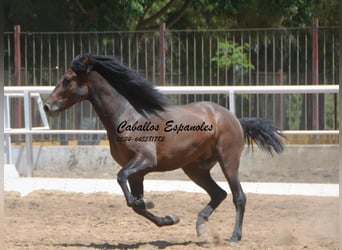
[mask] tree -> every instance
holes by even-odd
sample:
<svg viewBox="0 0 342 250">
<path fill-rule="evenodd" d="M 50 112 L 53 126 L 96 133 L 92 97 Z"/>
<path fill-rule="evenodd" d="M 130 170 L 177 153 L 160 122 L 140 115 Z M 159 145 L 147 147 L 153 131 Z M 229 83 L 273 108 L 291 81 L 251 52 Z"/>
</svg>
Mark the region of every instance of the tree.
<svg viewBox="0 0 342 250">
<path fill-rule="evenodd" d="M 218 50 L 216 54 L 217 55 L 212 58 L 212 61 L 217 62 L 218 66 L 221 68 L 225 68 L 229 69 L 233 66 L 235 66 L 237 71 L 241 69 L 241 68 L 248 69 L 254 69 L 254 65 L 249 62 L 248 55 L 243 51 L 245 50 L 249 50 L 250 48 L 249 44 L 246 43 L 242 45 L 229 41 L 225 42 L 220 42 L 218 46 Z"/>
<path fill-rule="evenodd" d="M 245 28 L 252 28 L 275 27 L 287 27 L 292 26 L 296 27 L 310 24 L 312 16 L 312 5 L 310 1 L 294 0 L 252 0 L 247 3 L 242 5 L 239 12 L 236 15 L 235 23 L 234 27 Z"/>
<path fill-rule="evenodd" d="M 242 0 L 238 1 L 232 0 L 137 0 L 106 0 L 102 1 L 84 0 L 57 0 L 53 1 L 39 0 L 5 0 L 5 30 L 12 30 L 14 24 L 21 24 L 24 31 L 102 31 L 125 30 L 156 30 L 161 22 L 166 22 L 167 28 L 180 29 L 206 29 L 239 28 L 253 28 L 310 25 L 312 17 L 318 17 L 322 25 L 337 25 L 338 15 L 338 0 L 323 1 L 319 0 Z"/>
<path fill-rule="evenodd" d="M 147 1 L 143 6 L 143 15 L 139 19 L 138 23 L 135 30 L 154 29 L 158 28 L 160 22 L 165 22 L 168 28 L 172 28 L 182 17 L 192 5 L 193 0 L 178 1 L 179 0 L 171 0 L 166 2 L 158 7 L 157 2 L 161 3 L 163 1 Z"/>
<path fill-rule="evenodd" d="M 340 3 L 341 6 L 342 4 L 340 0 L 331 0 L 327 1 L 317 0 L 313 0 L 313 8 L 312 6 L 313 12 L 313 16 L 318 18 L 321 26 L 338 26 L 339 24 L 339 15 L 341 15 L 342 14 L 338 11 L 342 9 L 338 7 Z"/>
</svg>

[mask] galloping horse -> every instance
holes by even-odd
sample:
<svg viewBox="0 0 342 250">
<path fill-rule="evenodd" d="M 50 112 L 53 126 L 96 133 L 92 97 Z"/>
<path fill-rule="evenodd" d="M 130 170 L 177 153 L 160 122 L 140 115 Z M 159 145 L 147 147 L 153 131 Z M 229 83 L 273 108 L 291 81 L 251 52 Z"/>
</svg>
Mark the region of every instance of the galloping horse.
<svg viewBox="0 0 342 250">
<path fill-rule="evenodd" d="M 154 205 L 151 201 L 143 197 L 143 184 L 144 176 L 150 172 L 159 171 L 168 171 L 181 168 L 189 178 L 206 191 L 210 197 L 210 202 L 199 212 L 196 224 L 197 235 L 202 234 L 205 230 L 205 224 L 213 212 L 226 197 L 227 193 L 213 180 L 210 174 L 211 169 L 218 161 L 231 189 L 236 212 L 235 226 L 230 241 L 235 242 L 241 240 L 243 219 L 246 201 L 246 197 L 240 184 L 238 171 L 241 153 L 246 140 L 249 145 L 254 141 L 263 151 L 281 153 L 284 148 L 280 139 L 281 133 L 269 122 L 260 118 L 247 118 L 237 119 L 233 113 L 221 106 L 210 102 L 200 102 L 177 106 L 169 104 L 164 96 L 149 82 L 135 71 L 121 64 L 113 56 L 78 55 L 72 62 L 70 69 L 65 73 L 53 91 L 45 102 L 44 109 L 48 115 L 56 115 L 75 104 L 84 100 L 90 101 L 104 126 L 107 131 L 111 154 L 115 161 L 123 167 L 117 174 L 117 180 L 124 194 L 128 206 L 136 212 L 159 226 L 173 225 L 179 222 L 179 218 L 175 215 L 170 215 L 163 217 L 158 217 L 149 211 Z"/>
</svg>

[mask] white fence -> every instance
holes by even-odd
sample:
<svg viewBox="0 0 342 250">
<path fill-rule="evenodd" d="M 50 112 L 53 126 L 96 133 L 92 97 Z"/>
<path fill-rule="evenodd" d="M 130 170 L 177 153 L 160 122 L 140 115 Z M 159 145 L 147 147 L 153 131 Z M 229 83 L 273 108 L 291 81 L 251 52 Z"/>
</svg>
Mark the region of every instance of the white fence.
<svg viewBox="0 0 342 250">
<path fill-rule="evenodd" d="M 6 163 L 11 163 L 11 146 L 10 135 L 25 134 L 25 146 L 27 159 L 27 176 L 32 177 L 33 166 L 32 145 L 32 134 L 105 134 L 106 130 L 53 130 L 49 128 L 48 121 L 42 108 L 43 104 L 39 94 L 50 94 L 54 88 L 53 86 L 19 86 L 21 87 L 8 86 L 4 87 L 5 103 L 5 108 L 4 112 L 5 116 L 5 128 L 4 132 L 5 136 L 5 157 Z M 282 86 L 274 85 L 270 86 L 169 86 L 157 87 L 163 94 L 217 94 L 217 93 L 229 95 L 229 109 L 235 113 L 235 94 L 277 94 L 300 93 L 308 94 L 329 93 L 338 93 L 339 89 L 339 85 L 281 85 Z M 9 97 L 19 97 L 21 96 L 24 98 L 24 115 L 25 127 L 18 129 L 12 129 L 10 125 Z M 31 98 L 37 98 L 37 103 L 44 126 L 37 128 L 32 128 Z M 339 134 L 338 130 L 320 130 L 300 131 L 289 130 L 283 132 L 286 134 Z"/>
</svg>

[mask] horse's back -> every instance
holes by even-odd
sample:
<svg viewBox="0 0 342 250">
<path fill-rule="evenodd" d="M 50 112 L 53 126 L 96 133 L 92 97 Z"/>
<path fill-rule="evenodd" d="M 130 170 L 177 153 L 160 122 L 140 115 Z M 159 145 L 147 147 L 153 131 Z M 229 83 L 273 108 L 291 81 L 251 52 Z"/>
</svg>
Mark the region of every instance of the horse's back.
<svg viewBox="0 0 342 250">
<path fill-rule="evenodd" d="M 208 138 L 211 142 L 214 140 L 217 145 L 234 145 L 234 147 L 242 148 L 244 144 L 244 137 L 243 130 L 239 121 L 235 114 L 230 111 L 226 108 L 222 106 L 212 102 L 196 102 L 185 105 L 174 106 L 174 113 L 179 117 L 178 120 L 183 119 L 191 119 L 191 117 L 197 117 L 198 120 L 202 120 L 207 124 L 211 124 L 213 127 L 212 132 L 205 135 L 202 134 L 202 139 Z"/>
<path fill-rule="evenodd" d="M 231 111 L 224 107 L 218 104 L 211 102 L 196 102 L 181 106 L 184 108 L 195 114 L 205 116 L 209 119 L 216 124 L 218 130 L 219 129 L 228 130 L 243 137 L 243 131 L 240 123 L 237 117 Z"/>
<path fill-rule="evenodd" d="M 231 148 L 236 148 L 241 151 L 244 144 L 244 137 L 243 130 L 241 124 L 239 120 L 235 115 L 235 114 L 230 111 L 226 108 L 222 106 L 215 103 L 209 102 L 196 102 L 198 103 L 189 104 L 189 109 L 200 110 L 204 110 L 213 121 L 215 125 L 215 136 L 217 141 L 217 145 Z"/>
</svg>

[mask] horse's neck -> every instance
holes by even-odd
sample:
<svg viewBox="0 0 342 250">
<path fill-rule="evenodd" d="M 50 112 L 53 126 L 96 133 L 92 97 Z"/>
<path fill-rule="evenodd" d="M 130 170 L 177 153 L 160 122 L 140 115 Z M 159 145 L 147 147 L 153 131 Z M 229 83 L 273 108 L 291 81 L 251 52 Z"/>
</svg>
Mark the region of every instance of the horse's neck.
<svg viewBox="0 0 342 250">
<path fill-rule="evenodd" d="M 99 80 L 91 88 L 91 94 L 89 99 L 92 104 L 102 123 L 107 130 L 109 137 L 113 132 L 115 133 L 118 125 L 126 116 L 136 115 L 136 112 L 133 108 L 124 97 L 123 97 L 103 79 Z"/>
</svg>

